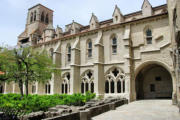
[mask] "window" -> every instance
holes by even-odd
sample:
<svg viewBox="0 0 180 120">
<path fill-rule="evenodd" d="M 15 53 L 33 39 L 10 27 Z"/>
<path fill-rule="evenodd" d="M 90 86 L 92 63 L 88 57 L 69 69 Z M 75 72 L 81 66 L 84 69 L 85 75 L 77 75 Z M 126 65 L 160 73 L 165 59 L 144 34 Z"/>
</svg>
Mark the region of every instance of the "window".
<svg viewBox="0 0 180 120">
<path fill-rule="evenodd" d="M 84 93 L 84 83 L 82 81 L 81 86 L 81 93 Z"/>
<path fill-rule="evenodd" d="M 92 81 L 91 86 L 91 93 L 94 93 L 94 83 Z"/>
<path fill-rule="evenodd" d="M 114 93 L 114 81 L 111 81 L 111 93 Z"/>
<path fill-rule="evenodd" d="M 149 29 L 147 29 L 146 32 L 146 38 L 147 44 L 152 44 L 152 31 Z"/>
<path fill-rule="evenodd" d="M 120 79 L 117 83 L 117 92 L 120 93 L 121 93 L 121 83 Z"/>
<path fill-rule="evenodd" d="M 68 45 L 67 50 L 67 61 L 70 62 L 71 60 L 71 47 L 72 46 Z"/>
<path fill-rule="evenodd" d="M 70 73 L 65 73 L 63 76 L 63 80 L 64 80 L 62 84 L 61 83 L 61 88 L 62 94 L 68 94 L 70 91 Z"/>
<path fill-rule="evenodd" d="M 50 50 L 50 55 L 51 59 L 53 59 L 53 55 L 54 51 L 52 47 Z"/>
<path fill-rule="evenodd" d="M 45 92 L 46 94 L 50 94 L 51 90 L 49 89 L 51 89 L 51 85 L 49 83 L 45 85 Z"/>
<path fill-rule="evenodd" d="M 156 76 L 158 77 L 155 77 L 156 82 L 157 81 L 161 81 L 161 77 L 160 76 Z"/>
<path fill-rule="evenodd" d="M 115 37 L 113 37 L 112 42 L 112 53 L 115 54 L 117 53 L 117 38 Z"/>
<path fill-rule="evenodd" d="M 46 14 L 45 23 L 49 24 L 47 23 L 49 23 L 49 18 L 48 14 Z"/>
<path fill-rule="evenodd" d="M 36 11 L 34 11 L 34 21 L 36 21 Z"/>
<path fill-rule="evenodd" d="M 150 90 L 151 92 L 155 92 L 155 85 L 154 84 L 150 84 Z"/>
<path fill-rule="evenodd" d="M 81 93 L 86 93 L 84 92 L 91 91 L 93 94 L 94 92 L 94 87 L 93 76 L 93 72 L 91 70 L 87 70 L 89 71 L 85 71 L 81 76 L 82 76 L 81 80 L 82 78 L 81 87 Z"/>
<path fill-rule="evenodd" d="M 30 23 L 34 22 L 33 21 L 33 13 L 31 13 L 30 19 Z"/>
<path fill-rule="evenodd" d="M 36 92 L 36 85 L 32 85 L 32 94 L 35 94 Z"/>
<path fill-rule="evenodd" d="M 109 81 L 106 81 L 105 84 L 105 93 L 109 93 Z"/>
<path fill-rule="evenodd" d="M 115 16 L 116 21 L 118 21 L 118 16 Z"/>
<path fill-rule="evenodd" d="M 88 44 L 88 50 L 87 48 L 88 52 L 88 58 L 91 58 L 92 56 L 92 41 L 89 41 Z"/>
<path fill-rule="evenodd" d="M 41 17 L 41 22 L 44 22 L 44 12 L 42 12 Z"/>
<path fill-rule="evenodd" d="M 124 72 L 121 71 L 121 69 L 115 68 L 111 68 L 107 73 L 105 77 L 106 78 L 105 87 L 105 93 L 111 93 L 109 94 L 118 93 L 125 93 L 125 76 Z"/>
</svg>

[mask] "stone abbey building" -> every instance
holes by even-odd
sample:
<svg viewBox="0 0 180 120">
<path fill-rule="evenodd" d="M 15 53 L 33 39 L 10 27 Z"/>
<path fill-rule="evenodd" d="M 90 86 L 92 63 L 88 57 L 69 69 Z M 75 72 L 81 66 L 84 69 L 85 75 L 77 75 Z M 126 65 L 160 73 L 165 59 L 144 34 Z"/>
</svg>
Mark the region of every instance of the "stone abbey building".
<svg viewBox="0 0 180 120">
<path fill-rule="evenodd" d="M 26 26 L 25 30 L 18 36 L 18 45 L 30 45 L 37 49 L 41 50 L 46 49 L 49 53 L 55 63 L 61 71 L 61 75 L 54 74 L 47 84 L 37 83 L 32 83 L 29 88 L 32 93 L 37 94 L 59 94 L 64 93 L 68 94 L 77 93 L 85 93 L 86 91 L 90 91 L 104 97 L 111 96 L 118 96 L 127 98 L 131 101 L 138 99 L 172 98 L 175 105 L 178 99 L 180 99 L 179 56 L 178 46 L 180 38 L 180 0 L 167 0 L 167 4 L 159 6 L 152 7 L 148 0 L 144 0 L 140 11 L 132 13 L 126 15 L 122 14 L 118 6 L 115 6 L 111 19 L 103 21 L 99 21 L 95 14 L 92 14 L 89 25 L 85 26 L 75 21 L 65 26 L 65 32 L 60 27 L 54 28 L 53 25 L 53 10 L 39 4 L 29 9 L 28 12 Z M 4 93 L 12 92 L 15 93 L 19 92 L 19 87 L 15 84 L 4 84 Z"/>
</svg>

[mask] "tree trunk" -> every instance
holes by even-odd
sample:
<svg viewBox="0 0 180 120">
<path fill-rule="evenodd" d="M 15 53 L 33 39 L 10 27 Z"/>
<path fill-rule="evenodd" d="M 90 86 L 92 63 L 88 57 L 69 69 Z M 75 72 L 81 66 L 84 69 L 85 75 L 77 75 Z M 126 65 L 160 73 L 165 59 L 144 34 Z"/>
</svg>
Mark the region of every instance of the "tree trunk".
<svg viewBox="0 0 180 120">
<path fill-rule="evenodd" d="M 19 87 L 21 95 L 22 99 L 24 95 L 23 92 L 23 84 L 22 80 L 19 80 Z"/>
</svg>

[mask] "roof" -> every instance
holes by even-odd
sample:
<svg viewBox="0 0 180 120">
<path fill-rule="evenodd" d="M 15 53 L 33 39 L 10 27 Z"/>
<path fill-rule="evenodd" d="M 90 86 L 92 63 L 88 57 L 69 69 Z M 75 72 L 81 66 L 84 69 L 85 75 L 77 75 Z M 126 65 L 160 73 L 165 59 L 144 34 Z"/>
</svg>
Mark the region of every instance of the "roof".
<svg viewBox="0 0 180 120">
<path fill-rule="evenodd" d="M 1 71 L 0 70 L 0 75 L 4 75 L 5 73 Z"/>
<path fill-rule="evenodd" d="M 29 10 L 30 10 L 38 6 L 41 6 L 53 12 L 55 12 L 51 9 L 50 9 L 43 5 L 39 3 L 39 4 L 36 5 L 28 9 Z"/>
</svg>

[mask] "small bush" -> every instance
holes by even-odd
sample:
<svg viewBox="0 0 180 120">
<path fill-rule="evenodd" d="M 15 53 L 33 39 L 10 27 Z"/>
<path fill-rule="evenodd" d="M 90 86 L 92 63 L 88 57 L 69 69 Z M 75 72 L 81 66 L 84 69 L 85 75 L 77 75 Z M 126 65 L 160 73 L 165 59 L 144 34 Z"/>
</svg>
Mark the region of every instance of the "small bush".
<svg viewBox="0 0 180 120">
<path fill-rule="evenodd" d="M 32 95 L 24 96 L 22 99 L 21 95 L 17 94 L 0 94 L 0 111 L 4 112 L 7 115 L 15 115 L 20 116 L 33 112 L 42 111 L 46 111 L 49 109 L 47 108 L 53 107 L 57 105 L 68 105 L 81 106 L 85 104 L 88 101 L 94 98 L 95 98 L 96 95 L 92 93 L 88 92 L 84 95 L 79 93 L 71 95 L 67 95 L 65 94 L 61 95 L 57 94 L 53 95 Z"/>
</svg>

